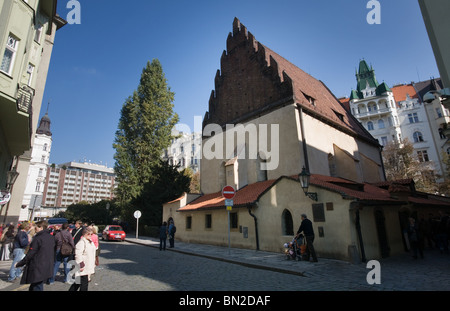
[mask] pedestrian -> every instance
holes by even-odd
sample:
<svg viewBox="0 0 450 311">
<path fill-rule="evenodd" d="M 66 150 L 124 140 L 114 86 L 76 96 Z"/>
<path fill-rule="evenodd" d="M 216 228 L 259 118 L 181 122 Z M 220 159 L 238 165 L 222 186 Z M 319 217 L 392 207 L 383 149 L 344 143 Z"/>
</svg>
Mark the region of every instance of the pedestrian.
<svg viewBox="0 0 450 311">
<path fill-rule="evenodd" d="M 297 233 L 296 238 L 298 238 L 302 232 L 305 238 L 306 242 L 306 246 L 305 257 L 306 261 L 310 261 L 310 256 L 312 256 L 312 261 L 314 262 L 318 262 L 318 261 L 313 244 L 314 238 L 315 237 L 312 222 L 308 219 L 306 214 L 302 214 L 301 217 L 302 221 Z"/>
<path fill-rule="evenodd" d="M 75 222 L 75 227 L 72 232 L 72 236 L 74 241 L 74 245 L 76 245 L 81 238 L 82 234 L 82 231 L 85 227 L 82 226 L 82 222 L 83 221 L 79 220 Z"/>
<path fill-rule="evenodd" d="M 411 248 L 413 254 L 412 255 L 414 259 L 418 259 L 418 252 L 423 260 L 424 257 L 423 252 L 423 236 L 419 229 L 419 227 L 416 223 L 414 218 L 410 216 L 409 220 L 409 224 L 407 229 L 408 235 L 409 240 Z"/>
<path fill-rule="evenodd" d="M 75 248 L 73 239 L 69 231 L 69 223 L 64 223 L 60 231 L 58 231 L 55 235 L 56 250 L 55 257 L 55 262 L 54 266 L 53 275 L 48 281 L 48 284 L 53 284 L 57 273 L 62 262 L 63 263 L 64 273 L 64 282 L 68 284 L 69 278 L 70 266 L 67 264 L 72 254 L 66 255 L 61 254 L 61 248 L 64 243 L 68 243 L 73 249 Z"/>
<path fill-rule="evenodd" d="M 162 250 L 166 250 L 166 242 L 168 231 L 167 226 L 167 222 L 164 221 L 160 228 L 159 234 L 160 242 L 160 248 L 159 246 L 160 251 Z"/>
<path fill-rule="evenodd" d="M 99 265 L 99 261 L 100 247 L 98 236 L 98 227 L 94 225 L 96 224 L 91 224 L 89 227 L 91 228 L 93 233 L 91 238 L 96 248 L 95 263 L 96 267 L 97 266 Z"/>
<path fill-rule="evenodd" d="M 16 264 L 16 267 L 20 267 L 25 266 L 21 280 L 21 284 L 30 284 L 29 291 L 43 291 L 44 287 L 44 282 L 51 278 L 53 274 L 55 253 L 55 238 L 50 233 L 48 229 L 48 223 L 45 221 L 40 221 L 36 223 L 35 231 L 36 233 L 32 240 L 28 251 L 25 257 L 21 261 Z"/>
<path fill-rule="evenodd" d="M 1 255 L 1 260 L 3 261 L 7 261 L 11 259 L 12 255 L 14 238 L 15 238 L 15 230 L 14 225 L 10 224 L 6 230 L 2 235 L 1 242 L 2 246 Z"/>
<path fill-rule="evenodd" d="M 169 248 L 174 248 L 174 241 L 176 229 L 174 222 L 172 218 L 170 218 L 169 223 L 168 233 L 169 237 Z"/>
<path fill-rule="evenodd" d="M 22 268 L 16 268 L 15 265 L 25 257 L 25 252 L 29 243 L 28 235 L 27 232 L 29 228 L 30 224 L 28 222 L 24 222 L 19 226 L 19 230 L 15 238 L 13 244 L 13 261 L 10 270 L 8 280 L 10 283 L 21 277 L 22 272 Z"/>
<path fill-rule="evenodd" d="M 70 291 L 88 291 L 89 279 L 91 274 L 95 273 L 95 257 L 96 249 L 94 244 L 92 240 L 93 230 L 89 227 L 85 227 L 82 232 L 82 235 L 79 241 L 75 246 L 75 260 L 79 270 L 75 272 L 75 281 L 68 290 Z"/>
<path fill-rule="evenodd" d="M 441 211 L 439 211 L 440 215 L 440 217 L 437 229 L 437 240 L 439 249 L 441 254 L 450 252 L 449 251 L 448 246 L 448 244 L 447 223 L 450 217 L 449 217 L 448 213 L 445 213 Z"/>
</svg>

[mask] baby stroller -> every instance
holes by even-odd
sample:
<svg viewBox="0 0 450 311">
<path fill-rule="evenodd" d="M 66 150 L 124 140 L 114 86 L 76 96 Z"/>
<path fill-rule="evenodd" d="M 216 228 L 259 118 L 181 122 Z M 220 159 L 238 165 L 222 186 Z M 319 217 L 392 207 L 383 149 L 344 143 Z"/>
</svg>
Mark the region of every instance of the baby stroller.
<svg viewBox="0 0 450 311">
<path fill-rule="evenodd" d="M 293 260 L 298 259 L 296 260 L 301 261 L 305 251 L 306 247 L 305 240 L 303 234 L 298 237 L 294 237 L 292 241 L 284 244 L 285 249 L 285 253 L 287 260 Z"/>
</svg>

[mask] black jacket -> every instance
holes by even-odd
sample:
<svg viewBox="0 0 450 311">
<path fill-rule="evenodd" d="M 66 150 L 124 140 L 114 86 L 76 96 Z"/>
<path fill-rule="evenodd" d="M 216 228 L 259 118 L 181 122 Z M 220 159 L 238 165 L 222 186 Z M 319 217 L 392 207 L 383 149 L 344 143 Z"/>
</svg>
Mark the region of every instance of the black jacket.
<svg viewBox="0 0 450 311">
<path fill-rule="evenodd" d="M 314 236 L 314 232 L 313 228 L 312 223 L 309 219 L 305 218 L 302 222 L 297 232 L 297 234 L 301 233 L 302 231 L 305 236 Z"/>
<path fill-rule="evenodd" d="M 34 236 L 27 254 L 16 266 L 17 267 L 25 266 L 21 280 L 21 284 L 29 284 L 44 281 L 53 276 L 55 249 L 55 240 L 48 230 L 42 230 Z"/>
</svg>

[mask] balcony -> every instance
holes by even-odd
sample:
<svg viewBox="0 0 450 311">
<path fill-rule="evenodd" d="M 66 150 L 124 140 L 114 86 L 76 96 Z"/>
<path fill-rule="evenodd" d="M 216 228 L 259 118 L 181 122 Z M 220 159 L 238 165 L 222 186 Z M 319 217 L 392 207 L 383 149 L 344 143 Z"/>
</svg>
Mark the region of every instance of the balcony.
<svg viewBox="0 0 450 311">
<path fill-rule="evenodd" d="M 20 155 L 31 148 L 32 122 L 32 105 L 34 94 L 34 90 L 26 85 L 22 84 L 17 86 L 15 99 L 0 92 L 0 114 L 2 117 L 2 126 L 4 131 L 6 142 L 7 140 L 11 155 Z"/>
<path fill-rule="evenodd" d="M 391 114 L 392 110 L 391 108 L 382 108 L 384 109 L 379 109 L 370 111 L 366 110 L 366 111 L 357 112 L 353 115 L 358 119 L 362 119 L 371 117 L 376 116 L 383 116 Z"/>
</svg>

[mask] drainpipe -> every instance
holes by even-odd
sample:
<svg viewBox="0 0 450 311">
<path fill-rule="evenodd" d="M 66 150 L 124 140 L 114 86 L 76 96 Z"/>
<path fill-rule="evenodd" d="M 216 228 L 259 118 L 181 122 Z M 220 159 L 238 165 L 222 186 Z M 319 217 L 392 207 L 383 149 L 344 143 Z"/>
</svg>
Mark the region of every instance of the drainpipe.
<svg viewBox="0 0 450 311">
<path fill-rule="evenodd" d="M 358 202 L 351 202 L 351 210 L 355 210 L 356 217 L 355 220 L 355 225 L 358 236 L 359 243 L 361 254 L 361 260 L 362 262 L 366 262 L 366 258 L 365 254 L 364 245 L 363 241 L 361 228 L 360 221 L 359 205 Z"/>
<path fill-rule="evenodd" d="M 259 243 L 258 228 L 257 219 L 255 215 L 253 214 L 252 214 L 251 210 L 251 206 L 249 205 L 247 206 L 249 214 L 249 215 L 253 217 L 254 219 L 255 227 L 256 243 L 256 248 L 257 250 L 261 249 L 259 247 Z"/>
</svg>

